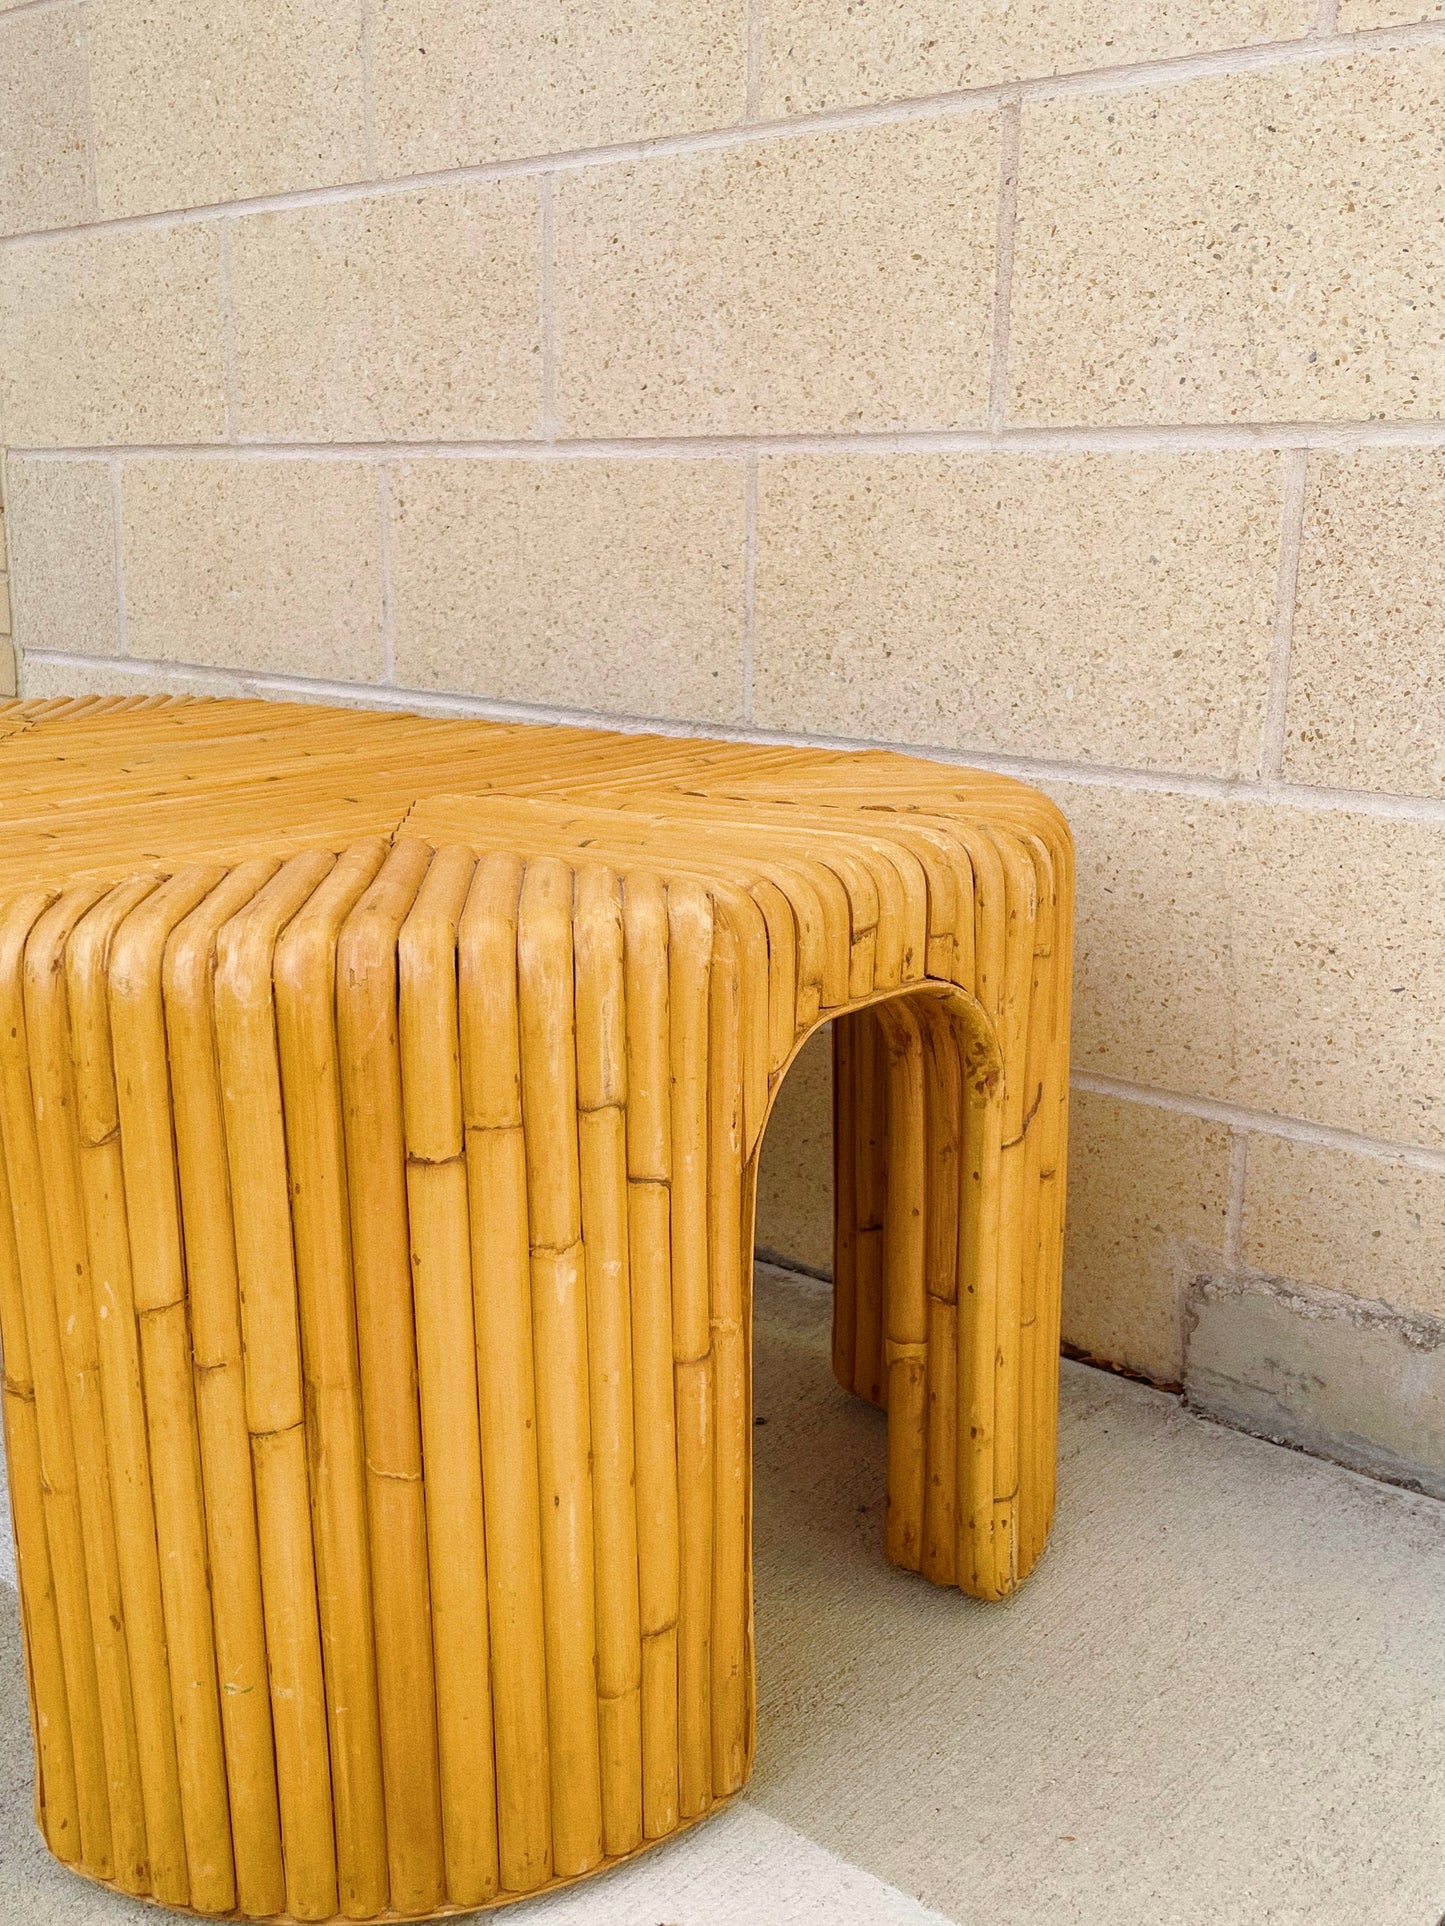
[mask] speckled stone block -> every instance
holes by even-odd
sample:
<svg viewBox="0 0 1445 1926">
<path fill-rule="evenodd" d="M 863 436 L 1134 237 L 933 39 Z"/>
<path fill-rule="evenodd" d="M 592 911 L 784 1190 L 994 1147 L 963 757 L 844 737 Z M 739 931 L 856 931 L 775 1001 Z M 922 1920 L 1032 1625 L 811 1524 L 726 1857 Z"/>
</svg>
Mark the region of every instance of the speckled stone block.
<svg viewBox="0 0 1445 1926">
<path fill-rule="evenodd" d="M 60 461 L 11 457 L 8 466 L 8 504 L 6 520 L 22 647 L 78 654 L 114 655 L 119 644 L 118 605 L 112 484 L 108 463 L 97 461 Z"/>
<path fill-rule="evenodd" d="M 1445 1172 L 1274 1137 L 1256 1136 L 1249 1141 L 1243 1226 L 1245 1262 L 1250 1268 L 1355 1297 L 1382 1300 L 1409 1310 L 1445 1316 Z"/>
<path fill-rule="evenodd" d="M 1352 32 L 1445 17 L 1445 4 L 1440 0 L 1340 0 L 1336 25 L 1341 31 Z"/>
<path fill-rule="evenodd" d="M 382 593 L 376 470 L 369 464 L 342 461 L 142 459 L 127 463 L 122 475 L 122 540 L 125 565 L 129 651 L 133 657 L 364 682 L 378 680 L 382 672 Z"/>
<path fill-rule="evenodd" d="M 1367 449 L 1346 453 L 1316 452 L 1310 458 L 1293 640 L 1284 771 L 1291 780 L 1322 785 L 1441 796 L 1445 788 L 1445 451 L 1420 449 Z"/>
<path fill-rule="evenodd" d="M 1228 1198 L 1230 1149 L 1228 1129 L 1189 1115 L 1076 1089 L 1070 1100 L 1071 1136 L 1063 1333 L 1065 1342 L 1088 1356 L 1138 1372 L 1158 1382 L 1177 1382 L 1182 1374 L 1181 1303 L 1189 1279 L 1203 1269 L 1218 1269 L 1223 1249 Z"/>
<path fill-rule="evenodd" d="M 393 472 L 392 578 L 396 603 L 396 677 L 403 687 L 460 691 L 603 712 L 736 721 L 741 718 L 744 559 L 743 482 L 740 464 L 727 461 L 588 461 L 435 460 L 399 465 Z"/>
<path fill-rule="evenodd" d="M 1025 422 L 1174 422 L 1435 417 L 1445 411 L 1445 319 L 1438 294 L 1445 271 L 1445 170 L 1440 166 L 1439 127 L 1445 104 L 1445 48 L 1417 48 L 1193 81 L 1167 89 L 1029 102 L 1024 111 L 1012 312 L 1010 413 Z"/>
<path fill-rule="evenodd" d="M 730 434 L 962 425 L 980 423 L 987 398 L 998 165 L 997 117 L 982 114 L 808 136 L 585 170 L 556 182 L 561 427 L 570 435 Z"/>
<path fill-rule="evenodd" d="M 1232 775 L 1254 770 L 1274 623 L 1280 472 L 1274 454 L 1025 456 L 802 456 L 763 461 L 759 473 L 756 720 L 779 728 Z"/>
<path fill-rule="evenodd" d="M 831 1272 L 833 1257 L 832 1031 L 824 1030 L 810 1038 L 787 1073 L 770 1116 L 758 1180 L 756 1245 L 779 1259 L 811 1269 Z"/>
<path fill-rule="evenodd" d="M 80 446 L 217 440 L 224 432 L 219 247 L 215 227 L 192 223 L 180 227 L 66 235 L 6 251 L 0 262 L 0 416 L 11 447 Z"/>
<path fill-rule="evenodd" d="M 731 124 L 742 119 L 745 108 L 747 0 L 613 0 L 605 6 L 575 4 L 575 0 L 507 0 L 500 5 L 473 0 L 377 0 L 370 41 L 378 164 L 385 175 L 419 173 L 516 156 L 555 153 Z"/>
<path fill-rule="evenodd" d="M 96 178 L 101 214 L 110 217 L 197 206 L 367 178 L 363 84 L 363 0 L 326 0 L 326 4 L 250 7 L 213 0 L 107 0 L 89 11 L 91 93 L 96 145 Z"/>
<path fill-rule="evenodd" d="M 81 8 L 67 4 L 0 20 L 0 233 L 9 234 L 63 226 L 94 219 L 95 207 L 87 156 L 87 120 Z"/>
<path fill-rule="evenodd" d="M 763 13 L 761 64 L 762 111 L 766 117 L 821 110 L 862 102 L 920 97 L 1025 78 L 1087 70 L 1288 38 L 1307 32 L 1317 11 L 1310 0 L 1166 0 L 1150 7 L 1135 0 L 1024 0 L 1019 4 L 949 9 L 921 0 L 870 0 L 870 4 L 840 7 L 835 0 L 770 0 Z"/>
<path fill-rule="evenodd" d="M 1078 928 L 1074 1039 L 1075 1065 L 1159 1087 L 1226 1099 L 1391 1141 L 1445 1145 L 1445 903 L 1437 882 L 1445 859 L 1445 825 L 1338 810 L 1280 807 L 1050 782 L 1074 829 L 1078 848 Z"/>
<path fill-rule="evenodd" d="M 519 179 L 326 204 L 255 216 L 235 224 L 230 245 L 238 431 L 263 438 L 364 440 L 523 437 L 536 433 L 541 399 L 540 236 L 537 182 Z"/>
</svg>

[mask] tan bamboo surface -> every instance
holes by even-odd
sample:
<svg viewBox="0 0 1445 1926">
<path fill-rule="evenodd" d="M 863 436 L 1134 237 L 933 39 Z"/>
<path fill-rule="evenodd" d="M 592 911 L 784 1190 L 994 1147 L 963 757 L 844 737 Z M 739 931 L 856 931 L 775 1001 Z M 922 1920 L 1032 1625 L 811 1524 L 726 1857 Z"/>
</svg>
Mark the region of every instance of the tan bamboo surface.
<svg viewBox="0 0 1445 1926">
<path fill-rule="evenodd" d="M 0 705 L 0 1327 L 3 1402 L 42 1833 L 58 1858 L 97 1881 L 206 1916 L 295 1920 L 430 1918 L 505 1902 L 600 1870 L 697 1821 L 746 1782 L 755 1735 L 751 1553 L 751 1271 L 758 1158 L 776 1090 L 809 1033 L 834 1024 L 834 1374 L 888 1413 L 884 1554 L 896 1565 L 985 1599 L 1007 1596 L 1042 1552 L 1053 1511 L 1073 883 L 1069 830 L 1048 800 L 1009 778 L 904 757 L 225 701 L 78 698 Z"/>
</svg>

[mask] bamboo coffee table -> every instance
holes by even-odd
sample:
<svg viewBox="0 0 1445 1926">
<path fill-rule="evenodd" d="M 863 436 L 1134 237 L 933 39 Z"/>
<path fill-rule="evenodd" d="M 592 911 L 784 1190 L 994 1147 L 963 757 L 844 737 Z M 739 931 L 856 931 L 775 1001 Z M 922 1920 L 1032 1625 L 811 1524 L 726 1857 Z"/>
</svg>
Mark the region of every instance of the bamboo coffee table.
<svg viewBox="0 0 1445 1926">
<path fill-rule="evenodd" d="M 835 1373 L 888 1412 L 886 1555 L 983 1599 L 1006 1595 L 1040 1556 L 1053 1504 L 1072 879 L 1068 829 L 1047 800 L 1010 779 L 909 759 L 238 702 L 82 700 L 0 706 L 0 1298 L 5 1421 L 43 1836 L 60 1860 L 122 1891 L 214 1916 L 375 1919 L 468 1910 L 581 1877 L 688 1826 L 743 1786 L 752 1755 L 750 1291 L 757 1158 L 778 1082 L 809 1032 L 835 1022 Z"/>
</svg>

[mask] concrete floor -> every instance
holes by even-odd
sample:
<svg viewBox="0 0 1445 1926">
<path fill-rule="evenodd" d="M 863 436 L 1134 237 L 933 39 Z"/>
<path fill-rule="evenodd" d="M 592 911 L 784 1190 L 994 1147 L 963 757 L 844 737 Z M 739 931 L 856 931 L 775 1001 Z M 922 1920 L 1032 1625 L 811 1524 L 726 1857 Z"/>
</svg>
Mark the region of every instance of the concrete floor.
<svg viewBox="0 0 1445 1926">
<path fill-rule="evenodd" d="M 677 1844 L 576 1892 L 514 1909 L 515 1926 L 1148 1926 L 1437 1926 L 1445 1912 L 1445 1506 L 1203 1423 L 1161 1394 L 1075 1366 L 1064 1367 L 1060 1516 L 1047 1559 L 1018 1597 L 1003 1607 L 978 1604 L 887 1568 L 880 1555 L 883 1419 L 835 1388 L 828 1372 L 825 1289 L 761 1271 L 757 1310 L 757 1600 L 760 1701 L 758 1762 L 747 1798 Z M 30 1817 L 29 1748 L 12 1592 L 0 1588 L 0 1922 L 122 1924 L 156 1915 L 88 1888 L 50 1863 L 36 1841 Z"/>
</svg>

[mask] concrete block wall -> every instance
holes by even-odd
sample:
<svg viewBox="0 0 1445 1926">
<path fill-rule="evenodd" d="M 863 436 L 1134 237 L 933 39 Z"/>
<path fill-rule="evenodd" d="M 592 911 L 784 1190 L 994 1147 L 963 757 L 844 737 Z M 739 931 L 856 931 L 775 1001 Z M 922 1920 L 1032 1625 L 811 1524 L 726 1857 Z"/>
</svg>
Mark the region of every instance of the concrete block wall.
<svg viewBox="0 0 1445 1926">
<path fill-rule="evenodd" d="M 1199 1274 L 1262 1275 L 1428 1317 L 1445 1314 L 1445 14 L 1441 0 L 1024 0 L 1008 7 L 923 0 L 305 0 L 240 8 L 207 0 L 0 0 L 0 423 L 23 688 L 219 689 L 901 745 L 1020 772 L 1064 803 L 1080 839 L 1077 1088 L 1067 1334 L 1075 1347 L 1167 1382 L 1182 1376 L 1186 1289 Z M 816 1052 L 787 1093 L 770 1151 L 763 1243 L 826 1264 L 826 1079 Z"/>
</svg>

